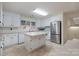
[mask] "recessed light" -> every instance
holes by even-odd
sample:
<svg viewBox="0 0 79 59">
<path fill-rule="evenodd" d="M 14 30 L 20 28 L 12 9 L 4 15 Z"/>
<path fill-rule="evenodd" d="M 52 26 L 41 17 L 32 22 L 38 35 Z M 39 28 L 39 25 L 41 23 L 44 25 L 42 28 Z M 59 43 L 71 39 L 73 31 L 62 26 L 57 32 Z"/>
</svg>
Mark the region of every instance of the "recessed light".
<svg viewBox="0 0 79 59">
<path fill-rule="evenodd" d="M 35 13 L 43 16 L 47 16 L 49 14 L 47 12 L 42 9 L 38 8 L 33 11 Z"/>
</svg>

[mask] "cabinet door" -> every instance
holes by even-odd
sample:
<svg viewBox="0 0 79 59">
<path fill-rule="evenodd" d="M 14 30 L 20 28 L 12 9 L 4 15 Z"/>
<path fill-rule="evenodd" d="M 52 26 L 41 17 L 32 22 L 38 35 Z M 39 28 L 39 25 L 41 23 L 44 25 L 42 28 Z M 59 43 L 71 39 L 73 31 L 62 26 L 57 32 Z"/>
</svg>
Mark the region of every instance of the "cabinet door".
<svg viewBox="0 0 79 59">
<path fill-rule="evenodd" d="M 24 41 L 24 34 L 19 34 L 19 43 L 23 43 Z"/>
<path fill-rule="evenodd" d="M 29 43 L 30 43 L 30 49 L 33 50 L 39 47 L 40 47 L 39 40 L 35 38 L 36 39 L 32 39 Z"/>
<path fill-rule="evenodd" d="M 2 24 L 1 13 L 0 14 L 0 26 L 2 26 Z"/>
<path fill-rule="evenodd" d="M 13 14 L 12 17 L 12 22 L 11 20 L 12 24 L 12 27 L 16 27 L 20 26 L 20 20 L 19 15 L 15 14 Z"/>
<path fill-rule="evenodd" d="M 0 48 L 1 48 L 2 36 L 0 34 Z"/>
<path fill-rule="evenodd" d="M 50 31 L 48 30 L 47 32 L 46 39 L 49 40 L 50 40 Z"/>
<path fill-rule="evenodd" d="M 4 16 L 2 17 L 4 17 L 3 22 L 5 27 L 16 27 L 20 26 L 20 24 L 19 15 L 18 15 L 14 13 L 4 12 Z"/>
<path fill-rule="evenodd" d="M 17 34 L 8 34 L 6 35 L 5 36 L 5 41 L 4 39 L 5 46 L 10 46 L 18 43 L 18 39 Z"/>
<path fill-rule="evenodd" d="M 12 34 L 11 39 L 13 40 L 10 40 L 14 43 L 12 44 L 17 44 L 18 42 L 18 35 L 16 34 Z"/>
<path fill-rule="evenodd" d="M 12 43 L 10 38 L 9 35 L 5 35 L 5 39 L 4 42 L 5 46 L 10 46 Z"/>
<path fill-rule="evenodd" d="M 3 17 L 3 21 L 4 27 L 7 27 L 11 26 L 11 18 L 9 13 L 4 13 Z"/>
</svg>

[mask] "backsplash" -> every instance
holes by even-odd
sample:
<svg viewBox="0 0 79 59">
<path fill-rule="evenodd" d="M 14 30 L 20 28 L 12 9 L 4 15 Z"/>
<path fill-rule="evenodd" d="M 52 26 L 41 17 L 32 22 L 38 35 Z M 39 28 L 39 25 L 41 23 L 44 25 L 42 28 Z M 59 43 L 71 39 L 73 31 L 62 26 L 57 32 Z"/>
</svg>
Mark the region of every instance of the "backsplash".
<svg viewBox="0 0 79 59">
<path fill-rule="evenodd" d="M 9 31 L 10 32 L 23 32 L 34 31 L 38 31 L 37 27 L 31 26 L 21 26 L 19 27 L 4 27 L 0 28 L 0 32 L 4 32 L 2 31 L 7 32 Z"/>
<path fill-rule="evenodd" d="M 0 28 L 0 30 L 17 30 L 18 28 L 16 26 L 16 28 L 4 27 L 2 28 Z"/>
</svg>

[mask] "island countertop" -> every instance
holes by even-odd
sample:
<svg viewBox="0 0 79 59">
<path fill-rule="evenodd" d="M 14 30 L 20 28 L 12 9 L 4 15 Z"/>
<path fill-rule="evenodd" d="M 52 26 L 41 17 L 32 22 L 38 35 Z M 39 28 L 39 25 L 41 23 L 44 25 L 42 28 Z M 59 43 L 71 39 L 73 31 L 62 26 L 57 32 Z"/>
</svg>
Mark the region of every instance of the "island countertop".
<svg viewBox="0 0 79 59">
<path fill-rule="evenodd" d="M 34 36 L 40 35 L 44 35 L 48 33 L 44 31 L 37 31 L 35 32 L 26 32 L 25 35 Z"/>
<path fill-rule="evenodd" d="M 45 43 L 46 39 L 45 41 L 46 37 L 45 39 L 47 32 L 43 31 L 36 31 L 34 32 L 26 32 L 25 35 L 24 45 L 28 52 L 29 51 L 30 52 L 41 47 L 45 45 Z"/>
</svg>

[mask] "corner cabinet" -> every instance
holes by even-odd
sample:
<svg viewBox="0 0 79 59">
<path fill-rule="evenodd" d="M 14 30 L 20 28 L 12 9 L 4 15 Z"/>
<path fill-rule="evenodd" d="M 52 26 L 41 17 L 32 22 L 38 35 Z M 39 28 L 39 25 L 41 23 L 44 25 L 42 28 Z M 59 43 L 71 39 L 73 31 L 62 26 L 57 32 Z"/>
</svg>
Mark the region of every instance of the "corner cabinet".
<svg viewBox="0 0 79 59">
<path fill-rule="evenodd" d="M 2 23 L 3 21 L 3 26 L 6 27 L 19 27 L 20 25 L 20 16 L 19 15 L 14 13 L 4 12 L 3 16 L 3 20 Z"/>
</svg>

